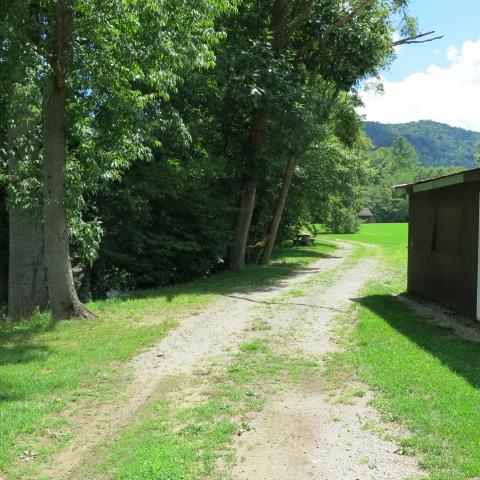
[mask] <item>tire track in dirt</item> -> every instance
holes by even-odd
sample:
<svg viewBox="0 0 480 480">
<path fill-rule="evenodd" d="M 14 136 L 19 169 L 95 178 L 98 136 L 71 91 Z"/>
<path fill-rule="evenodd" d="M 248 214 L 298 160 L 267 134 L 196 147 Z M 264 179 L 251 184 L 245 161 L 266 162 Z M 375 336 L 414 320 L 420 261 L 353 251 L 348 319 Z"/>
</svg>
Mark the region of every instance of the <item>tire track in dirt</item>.
<svg viewBox="0 0 480 480">
<path fill-rule="evenodd" d="M 354 404 L 334 403 L 319 384 L 306 387 L 306 391 L 289 389 L 279 396 L 270 399 L 265 410 L 251 421 L 252 430 L 243 434 L 237 446 L 237 457 L 239 461 L 233 470 L 233 477 L 239 480 L 308 480 L 401 480 L 409 476 L 422 477 L 422 472 L 417 465 L 414 458 L 402 455 L 396 444 L 385 440 L 365 427 L 374 425 L 386 428 L 375 411 L 368 405 L 372 395 L 362 388 L 360 397 L 353 397 Z M 285 352 L 301 351 L 306 358 L 320 359 L 326 355 L 339 349 L 334 340 L 335 319 L 339 310 L 348 311 L 364 284 L 375 277 L 378 265 L 375 259 L 370 258 L 344 269 L 340 278 L 326 288 L 321 284 L 310 284 L 307 295 L 295 298 L 288 308 L 273 308 L 269 320 L 273 327 L 272 340 L 277 340 L 278 347 Z M 390 426 L 391 433 L 402 434 L 397 430 Z M 311 304 L 321 308 L 310 308 Z"/>
<path fill-rule="evenodd" d="M 43 474 L 47 479 L 56 480 L 68 478 L 70 474 L 95 447 L 104 443 L 132 421 L 138 411 L 153 398 L 176 388 L 175 378 L 180 375 L 188 375 L 205 356 L 217 356 L 241 344 L 245 335 L 245 331 L 256 316 L 258 303 L 267 302 L 317 275 L 340 266 L 352 251 L 351 245 L 342 242 L 332 256 L 323 258 L 273 284 L 248 293 L 240 293 L 227 296 L 209 306 L 200 314 L 183 320 L 180 326 L 174 330 L 154 347 L 136 357 L 130 365 L 135 377 L 120 395 L 110 403 L 97 408 L 93 417 L 86 415 L 77 419 L 79 425 L 75 436 L 67 447 L 52 458 Z"/>
</svg>

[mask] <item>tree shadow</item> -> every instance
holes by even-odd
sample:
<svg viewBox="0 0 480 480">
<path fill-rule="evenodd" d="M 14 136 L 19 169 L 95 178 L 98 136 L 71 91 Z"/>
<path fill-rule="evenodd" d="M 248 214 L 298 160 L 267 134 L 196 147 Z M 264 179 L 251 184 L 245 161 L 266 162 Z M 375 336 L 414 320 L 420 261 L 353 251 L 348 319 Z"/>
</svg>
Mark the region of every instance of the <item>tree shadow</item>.
<svg viewBox="0 0 480 480">
<path fill-rule="evenodd" d="M 295 259 L 308 257 L 316 259 L 341 258 L 334 254 L 334 246 L 330 243 L 322 243 L 316 242 L 315 246 L 320 246 L 333 249 L 333 254 L 318 251 L 309 247 L 298 246 L 281 249 L 281 257 L 277 256 L 268 266 L 262 266 L 251 264 L 241 271 L 223 271 L 200 278 L 196 278 L 186 282 L 150 289 L 135 291 L 119 297 L 115 297 L 115 301 L 129 301 L 133 299 L 149 299 L 163 297 L 169 302 L 173 301 L 177 296 L 188 294 L 207 295 L 211 294 L 220 295 L 227 295 L 237 293 L 248 294 L 275 289 L 282 285 L 282 281 L 293 275 L 312 274 L 319 273 L 321 270 L 301 261 L 296 262 Z M 282 258 L 288 258 L 290 261 L 282 261 Z"/>
<path fill-rule="evenodd" d="M 24 342 L 19 344 L 8 346 L 0 343 L 0 366 L 22 364 L 39 361 L 46 358 L 49 354 L 49 348 L 44 345 L 35 345 L 27 342 L 27 343 Z"/>
<path fill-rule="evenodd" d="M 407 305 L 399 302 L 396 298 L 390 295 L 371 295 L 353 300 L 383 319 L 399 333 L 415 342 L 420 347 L 433 355 L 452 371 L 466 379 L 474 388 L 480 388 L 480 343 L 457 336 L 453 328 L 435 325 L 432 320 L 428 321 Z M 466 321 L 459 317 L 458 322 Z"/>
<path fill-rule="evenodd" d="M 30 318 L 19 321 L 10 320 L 0 321 L 0 345 L 7 344 L 11 342 L 25 342 L 38 334 L 53 330 L 57 324 L 49 313 L 45 312 L 46 313 L 37 314 Z"/>
<path fill-rule="evenodd" d="M 6 402 L 11 401 L 24 400 L 26 396 L 28 378 L 20 377 L 9 383 L 6 379 L 8 370 L 10 366 L 40 362 L 45 359 L 51 354 L 51 350 L 45 345 L 34 341 L 34 338 L 42 333 L 52 330 L 56 324 L 51 318 L 50 314 L 40 314 L 29 319 L 16 322 L 8 320 L 0 323 L 0 368 L 6 368 L 4 375 L 0 375 L 0 405 Z M 36 381 L 32 377 L 31 381 Z"/>
<path fill-rule="evenodd" d="M 313 304 L 290 301 L 274 301 L 258 300 L 253 298 L 243 297 L 238 295 L 231 294 L 227 295 L 223 295 L 226 297 L 252 303 L 268 305 L 275 305 L 288 307 L 293 306 L 297 306 L 310 308 L 314 310 L 328 310 L 340 313 L 345 313 L 347 309 L 342 309 L 326 306 L 319 304 L 315 303 Z"/>
<path fill-rule="evenodd" d="M 16 344 L 6 343 L 0 342 L 0 371 L 3 371 L 0 375 L 0 408 L 5 402 L 18 401 L 23 401 L 28 397 L 29 383 L 37 381 L 33 377 L 34 373 L 27 364 L 35 364 L 44 360 L 51 354 L 51 350 L 47 346 L 43 345 L 33 344 L 29 342 L 23 342 Z M 19 364 L 23 367 L 19 370 L 12 370 L 10 367 L 16 368 Z M 6 380 L 10 377 L 10 381 Z"/>
</svg>

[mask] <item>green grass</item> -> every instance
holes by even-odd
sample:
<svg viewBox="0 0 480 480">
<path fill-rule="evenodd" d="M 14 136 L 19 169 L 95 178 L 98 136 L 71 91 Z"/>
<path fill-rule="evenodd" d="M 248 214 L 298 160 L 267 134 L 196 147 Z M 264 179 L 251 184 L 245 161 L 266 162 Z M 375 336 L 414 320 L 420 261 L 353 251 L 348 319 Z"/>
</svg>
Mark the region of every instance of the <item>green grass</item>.
<svg viewBox="0 0 480 480">
<path fill-rule="evenodd" d="M 282 250 L 269 267 L 252 266 L 241 272 L 228 272 L 190 283 L 139 293 L 127 298 L 117 298 L 88 305 L 98 316 L 94 321 L 68 321 L 53 323 L 47 314 L 38 315 L 30 320 L 18 323 L 5 322 L 0 324 L 0 471 L 8 473 L 17 469 L 13 464 L 22 452 L 31 448 L 38 449 L 39 439 L 43 449 L 39 449 L 37 462 L 65 443 L 75 433 L 61 412 L 74 406 L 103 401 L 121 388 L 129 373 L 125 367 L 126 361 L 159 341 L 183 318 L 204 308 L 208 303 L 222 295 L 237 291 L 248 292 L 280 279 L 301 266 L 332 253 L 336 247 L 320 241 L 316 246 L 305 248 L 287 248 Z"/>
<path fill-rule="evenodd" d="M 422 465 L 434 480 L 471 480 L 480 476 L 480 344 L 458 338 L 450 330 L 429 324 L 406 306 L 398 302 L 391 294 L 405 290 L 406 230 L 404 225 L 364 225 L 359 234 L 348 236 L 352 239 L 380 245 L 380 257 L 388 274 L 367 286 L 350 315 L 344 317 L 338 329 L 346 350 L 330 357 L 327 375 L 332 382 L 353 379 L 364 380 L 376 393 L 375 405 L 387 419 L 406 425 L 412 434 L 402 441 L 402 448 L 408 453 L 418 454 Z M 352 315 L 356 318 L 356 325 L 352 327 Z"/>
<path fill-rule="evenodd" d="M 322 234 L 317 238 L 324 239 L 339 239 L 356 241 L 393 248 L 407 248 L 408 228 L 408 224 L 404 223 L 386 223 L 384 224 L 362 224 L 358 233 L 350 234 Z"/>
<path fill-rule="evenodd" d="M 295 385 L 319 374 L 317 363 L 306 359 L 276 354 L 269 346 L 266 338 L 244 344 L 227 367 L 217 372 L 198 376 L 194 381 L 195 389 L 205 391 L 204 400 L 187 406 L 172 399 L 160 399 L 145 410 L 136 425 L 123 432 L 111 443 L 102 447 L 105 453 L 104 460 L 95 462 L 89 461 L 76 475 L 82 478 L 97 478 L 100 473 L 119 480 L 189 480 L 230 478 L 218 465 L 221 458 L 227 466 L 234 458 L 230 448 L 235 437 L 250 429 L 249 420 L 252 414 L 263 409 L 266 397 L 287 382 Z"/>
</svg>

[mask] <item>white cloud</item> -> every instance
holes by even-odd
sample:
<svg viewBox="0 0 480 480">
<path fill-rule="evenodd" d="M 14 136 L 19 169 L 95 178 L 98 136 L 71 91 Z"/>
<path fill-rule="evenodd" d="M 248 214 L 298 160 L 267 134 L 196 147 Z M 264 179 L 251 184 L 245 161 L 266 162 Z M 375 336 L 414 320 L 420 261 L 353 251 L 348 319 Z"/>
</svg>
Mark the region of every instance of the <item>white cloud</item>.
<svg viewBox="0 0 480 480">
<path fill-rule="evenodd" d="M 429 119 L 464 128 L 480 131 L 480 40 L 476 42 L 470 41 L 465 42 L 460 51 L 451 46 L 447 51 L 447 57 L 450 63 L 449 67 L 442 67 L 435 65 L 429 65 L 425 72 L 412 74 L 403 81 L 393 82 L 383 80 L 384 88 L 384 95 L 380 94 L 371 89 L 366 88 L 360 94 L 366 106 L 358 112 L 365 114 L 368 120 L 390 123 L 399 123 Z"/>
<path fill-rule="evenodd" d="M 449 46 L 451 47 L 448 47 L 446 54 L 447 59 L 451 61 L 458 61 L 459 59 L 459 51 L 453 46 Z"/>
</svg>

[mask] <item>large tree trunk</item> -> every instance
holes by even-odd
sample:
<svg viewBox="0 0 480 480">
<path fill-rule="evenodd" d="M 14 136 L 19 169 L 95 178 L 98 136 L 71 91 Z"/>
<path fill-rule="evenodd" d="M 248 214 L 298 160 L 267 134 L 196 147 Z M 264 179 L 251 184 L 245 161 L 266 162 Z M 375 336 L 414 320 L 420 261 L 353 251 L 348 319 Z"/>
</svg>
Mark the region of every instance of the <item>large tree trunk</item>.
<svg viewBox="0 0 480 480">
<path fill-rule="evenodd" d="M 33 213 L 18 205 L 11 203 L 9 207 L 9 263 L 8 286 L 8 315 L 15 319 L 30 317 L 38 310 L 45 310 L 48 306 L 48 294 L 47 290 L 43 243 L 43 232 L 41 220 Z"/>
<path fill-rule="evenodd" d="M 257 180 L 256 176 L 251 176 L 246 179 L 243 192 L 241 197 L 234 242 L 232 248 L 230 255 L 230 268 L 234 270 L 241 270 L 245 268 L 245 257 L 249 231 L 256 200 Z"/>
<path fill-rule="evenodd" d="M 245 179 L 244 186 L 240 201 L 234 240 L 230 254 L 230 268 L 234 270 L 240 270 L 245 268 L 245 256 L 251 222 L 256 203 L 256 194 L 258 183 L 257 171 L 259 158 L 265 145 L 266 131 L 268 117 L 267 108 L 262 108 L 255 113 L 252 121 L 250 139 L 250 149 L 248 161 L 247 171 L 252 172 L 245 175 Z"/>
<path fill-rule="evenodd" d="M 65 202 L 66 194 L 66 162 L 67 158 L 66 137 L 66 114 L 67 88 L 65 78 L 65 66 L 70 57 L 71 40 L 74 29 L 74 18 L 72 9 L 67 2 L 59 0 L 57 14 L 55 20 L 55 29 L 50 60 L 52 71 L 43 104 L 44 156 L 44 228 L 45 250 L 49 296 L 53 317 L 59 319 L 75 317 L 88 319 L 92 315 L 79 300 L 75 289 L 70 257 L 68 227 Z"/>
<path fill-rule="evenodd" d="M 8 130 L 8 172 L 11 191 L 8 196 L 9 228 L 8 293 L 8 315 L 15 319 L 30 317 L 38 310 L 45 310 L 48 305 L 48 298 L 43 244 L 43 232 L 41 214 L 41 208 L 25 207 L 15 192 L 22 190 L 20 167 L 22 162 L 27 162 L 29 153 L 36 150 L 35 146 L 35 119 L 23 99 L 15 99 L 16 89 L 12 93 L 12 103 L 11 108 L 12 120 Z M 34 171 L 29 173 L 34 176 Z"/>
<path fill-rule="evenodd" d="M 0 305 L 6 304 L 8 297 L 7 293 L 8 291 L 8 224 L 5 200 L 5 193 L 2 187 L 0 185 Z"/>
<path fill-rule="evenodd" d="M 297 157 L 291 157 L 288 162 L 284 172 L 281 189 L 277 198 L 273 215 L 266 238 L 266 242 L 260 262 L 263 266 L 269 263 L 281 221 L 288 196 L 288 194 L 298 161 Z"/>
</svg>

